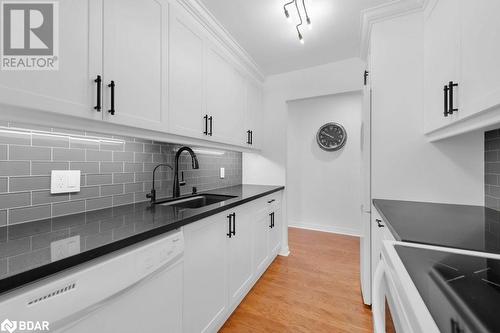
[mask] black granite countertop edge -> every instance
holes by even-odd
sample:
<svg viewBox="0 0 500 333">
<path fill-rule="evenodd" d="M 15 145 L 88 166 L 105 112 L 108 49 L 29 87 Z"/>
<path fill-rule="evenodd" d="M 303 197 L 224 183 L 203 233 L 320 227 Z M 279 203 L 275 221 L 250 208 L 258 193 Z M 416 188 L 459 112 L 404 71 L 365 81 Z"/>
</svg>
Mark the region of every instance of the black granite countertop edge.
<svg viewBox="0 0 500 333">
<path fill-rule="evenodd" d="M 15 289 L 65 270 L 108 254 L 125 248 L 132 245 L 179 228 L 186 225 L 255 200 L 273 193 L 284 190 L 285 186 L 278 186 L 276 187 L 242 199 L 235 198 L 230 200 L 229 204 L 222 206 L 217 206 L 212 209 L 203 211 L 199 214 L 188 217 L 170 224 L 157 227 L 129 237 L 124 238 L 102 246 L 72 256 L 64 259 L 60 260 L 20 273 L 0 279 L 0 296 Z M 212 193 L 223 194 L 224 189 L 207 191 L 207 193 Z M 119 206 L 113 208 L 118 210 Z"/>
<path fill-rule="evenodd" d="M 378 203 L 378 199 L 373 199 L 372 201 L 377 210 L 385 223 L 390 230 L 391 234 L 392 234 L 396 241 L 402 241 L 402 239 L 395 229 L 391 224 L 389 220 L 384 214 L 383 210 Z"/>
</svg>

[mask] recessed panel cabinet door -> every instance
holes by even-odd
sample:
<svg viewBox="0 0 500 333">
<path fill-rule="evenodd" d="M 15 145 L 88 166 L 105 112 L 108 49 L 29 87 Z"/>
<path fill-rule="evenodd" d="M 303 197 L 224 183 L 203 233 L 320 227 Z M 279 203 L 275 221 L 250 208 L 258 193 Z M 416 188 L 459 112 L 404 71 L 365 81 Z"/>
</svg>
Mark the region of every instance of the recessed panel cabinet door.
<svg viewBox="0 0 500 333">
<path fill-rule="evenodd" d="M 184 264 L 184 299 L 183 324 L 184 332 L 194 333 L 215 331 L 219 326 L 227 311 L 227 282 L 226 278 L 227 260 L 226 247 L 228 228 L 228 224 L 224 213 L 184 226 L 185 243 Z"/>
<path fill-rule="evenodd" d="M 95 78 L 101 73 L 102 51 L 101 0 L 66 0 L 59 2 L 59 69 L 46 71 L 10 71 L 2 70 L 0 77 L 0 104 L 11 105 L 53 112 L 80 117 L 101 119 L 102 115 L 93 108 L 97 105 L 97 96 Z"/>
<path fill-rule="evenodd" d="M 271 254 L 272 257 L 280 251 L 281 241 L 281 235 L 282 217 L 282 213 L 281 206 L 273 211 L 274 213 L 274 222 L 273 226 L 270 230 L 269 239 L 269 250 Z"/>
<path fill-rule="evenodd" d="M 246 80 L 246 98 L 245 121 L 245 142 L 246 144 L 247 135 L 246 131 L 251 130 L 253 135 L 252 136 L 252 144 L 249 145 L 249 147 L 254 148 L 259 148 L 260 146 L 261 135 L 259 126 L 262 119 L 260 119 L 263 105 L 262 96 L 262 87 L 258 84 L 250 80 Z"/>
<path fill-rule="evenodd" d="M 154 130 L 167 130 L 168 80 L 168 2 L 164 0 L 104 0 L 104 80 L 105 86 L 104 103 L 106 119 L 120 124 Z M 108 86 L 112 80 L 115 84 L 114 91 L 114 115 L 108 112 L 112 107 L 112 88 Z"/>
<path fill-rule="evenodd" d="M 424 53 L 424 130 L 427 133 L 449 124 L 458 119 L 458 113 L 444 117 L 444 93 L 443 88 L 449 81 L 458 82 L 459 80 L 458 76 L 460 45 L 459 18 L 458 1 L 454 0 L 438 0 L 425 12 Z M 460 86 L 455 91 L 454 107 L 459 107 L 459 92 L 462 90 Z M 408 80 L 412 80 L 409 76 Z"/>
<path fill-rule="evenodd" d="M 462 107 L 459 113 L 461 118 L 469 116 L 500 104 L 500 68 L 499 64 L 500 54 L 500 21 L 498 17 L 500 10 L 500 0 L 487 0 L 475 1 L 461 0 L 460 4 L 461 32 L 462 39 L 461 52 L 461 69 L 462 77 L 459 85 L 462 96 Z"/>
<path fill-rule="evenodd" d="M 268 239 L 269 235 L 270 223 L 269 217 L 265 211 L 263 214 L 254 214 L 255 219 L 253 220 L 254 230 L 254 268 L 257 274 L 261 274 L 267 267 L 269 259 Z"/>
<path fill-rule="evenodd" d="M 201 137 L 204 130 L 203 113 L 204 108 L 203 93 L 203 68 L 204 42 L 200 27 L 190 18 L 179 9 L 170 9 L 170 20 L 169 24 L 170 28 L 170 54 L 169 58 L 170 92 L 169 125 L 172 132 L 181 135 L 193 137 Z"/>
<path fill-rule="evenodd" d="M 228 275 L 230 304 L 234 305 L 239 303 L 250 289 L 253 275 L 252 254 L 252 249 L 253 233 L 251 216 L 253 212 L 242 207 L 241 213 L 237 211 L 235 215 L 234 228 L 235 234 L 230 238 L 228 238 L 228 244 L 229 266 Z"/>
<path fill-rule="evenodd" d="M 209 46 L 207 49 L 206 62 L 207 60 L 206 70 L 207 108 L 207 114 L 213 116 L 213 140 L 226 143 L 242 145 L 241 138 L 244 131 L 244 121 L 243 112 L 245 105 L 245 82 L 243 77 L 226 59 L 216 47 Z"/>
</svg>

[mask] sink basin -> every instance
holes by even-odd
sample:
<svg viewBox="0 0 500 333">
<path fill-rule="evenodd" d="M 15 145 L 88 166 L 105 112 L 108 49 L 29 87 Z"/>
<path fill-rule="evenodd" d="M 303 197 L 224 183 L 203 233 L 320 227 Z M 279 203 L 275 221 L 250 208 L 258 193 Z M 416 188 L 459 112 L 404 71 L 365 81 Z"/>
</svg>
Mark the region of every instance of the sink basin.
<svg viewBox="0 0 500 333">
<path fill-rule="evenodd" d="M 159 203 L 159 205 L 166 206 L 172 206 L 178 208 L 182 208 L 186 209 L 191 208 L 199 208 L 216 203 L 230 199 L 235 198 L 235 196 L 220 195 L 212 194 L 200 194 L 202 195 L 197 195 L 185 198 L 169 201 L 163 203 Z"/>
</svg>

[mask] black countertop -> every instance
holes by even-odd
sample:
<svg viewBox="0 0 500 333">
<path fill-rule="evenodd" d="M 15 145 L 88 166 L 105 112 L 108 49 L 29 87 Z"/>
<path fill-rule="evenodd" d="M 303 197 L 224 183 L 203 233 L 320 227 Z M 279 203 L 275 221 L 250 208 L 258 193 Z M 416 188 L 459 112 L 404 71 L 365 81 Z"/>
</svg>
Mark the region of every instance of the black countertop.
<svg viewBox="0 0 500 333">
<path fill-rule="evenodd" d="M 374 199 L 373 203 L 392 233 L 396 240 L 470 250 L 500 254 L 500 212 L 480 206 L 447 204 Z"/>
<path fill-rule="evenodd" d="M 0 227 L 0 294 L 36 280 L 101 256 L 158 235 L 267 195 L 285 189 L 281 186 L 241 185 L 208 191 L 203 193 L 234 196 L 234 198 L 200 208 L 192 209 L 181 209 L 170 206 L 156 205 L 152 206 L 147 202 L 126 205 L 32 222 Z M 69 237 L 79 236 L 76 253 L 63 259 L 53 261 L 51 253 L 51 243 Z"/>
</svg>

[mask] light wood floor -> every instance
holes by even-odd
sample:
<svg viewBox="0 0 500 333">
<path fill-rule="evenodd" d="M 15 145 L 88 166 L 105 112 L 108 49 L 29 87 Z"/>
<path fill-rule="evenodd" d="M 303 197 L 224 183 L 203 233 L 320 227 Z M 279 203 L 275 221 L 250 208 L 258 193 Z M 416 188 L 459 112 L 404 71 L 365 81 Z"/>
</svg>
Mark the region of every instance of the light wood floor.
<svg viewBox="0 0 500 333">
<path fill-rule="evenodd" d="M 371 310 L 363 304 L 360 291 L 359 272 L 359 238 L 291 228 L 289 228 L 289 245 L 291 253 L 289 257 L 278 257 L 260 279 L 221 329 L 222 333 L 239 332 L 344 332 L 348 333 L 363 332 L 372 332 Z"/>
</svg>

